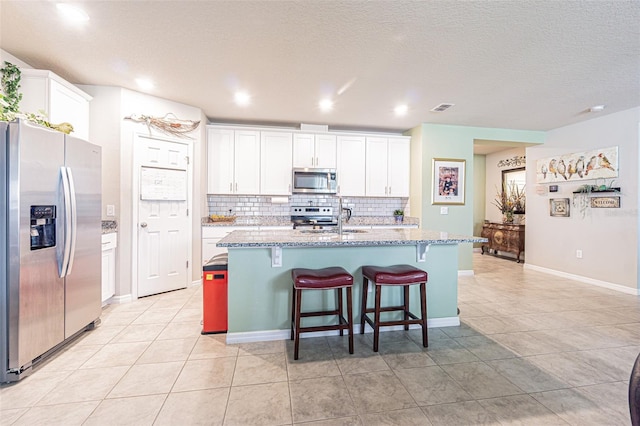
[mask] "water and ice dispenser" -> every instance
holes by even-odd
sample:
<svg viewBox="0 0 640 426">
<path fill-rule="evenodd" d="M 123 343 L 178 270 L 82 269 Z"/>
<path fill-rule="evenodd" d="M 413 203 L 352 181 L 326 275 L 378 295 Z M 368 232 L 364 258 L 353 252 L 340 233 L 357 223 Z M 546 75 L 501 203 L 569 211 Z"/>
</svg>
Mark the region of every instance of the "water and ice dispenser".
<svg viewBox="0 0 640 426">
<path fill-rule="evenodd" d="M 31 250 L 35 250 L 56 246 L 56 205 L 46 205 L 44 206 L 31 206 L 30 221 L 30 232 Z"/>
</svg>

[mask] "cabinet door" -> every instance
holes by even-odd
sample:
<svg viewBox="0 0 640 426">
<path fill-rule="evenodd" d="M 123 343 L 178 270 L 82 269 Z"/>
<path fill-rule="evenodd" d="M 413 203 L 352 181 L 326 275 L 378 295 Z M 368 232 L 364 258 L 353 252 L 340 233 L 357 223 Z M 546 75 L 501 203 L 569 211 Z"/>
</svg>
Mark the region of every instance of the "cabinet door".
<svg viewBox="0 0 640 426">
<path fill-rule="evenodd" d="M 366 159 L 365 140 L 365 136 L 339 136 L 337 140 L 337 167 L 338 189 L 339 195 L 348 196 L 365 196 L 365 163 Z"/>
<path fill-rule="evenodd" d="M 388 138 L 388 168 L 387 177 L 388 195 L 395 197 L 409 197 L 410 171 L 410 141 L 406 139 L 400 139 Z"/>
<path fill-rule="evenodd" d="M 261 132 L 261 180 L 260 184 L 261 194 L 268 195 L 287 195 L 291 194 L 292 173 L 292 133 L 284 132 Z"/>
<path fill-rule="evenodd" d="M 322 168 L 330 168 L 335 169 L 337 160 L 337 139 L 335 135 L 315 135 L 315 167 Z"/>
<path fill-rule="evenodd" d="M 208 194 L 229 194 L 233 193 L 234 181 L 234 131 L 225 129 L 215 129 L 209 128 L 207 131 L 207 177 L 208 181 L 207 190 Z"/>
<path fill-rule="evenodd" d="M 102 250 L 102 264 L 101 268 L 102 282 L 102 295 L 101 299 L 103 303 L 115 295 L 115 249 Z"/>
<path fill-rule="evenodd" d="M 387 138 L 373 137 L 366 137 L 366 196 L 388 196 L 387 173 Z"/>
<path fill-rule="evenodd" d="M 202 265 L 206 264 L 212 257 L 218 254 L 225 253 L 227 252 L 227 249 L 222 247 L 216 247 L 216 244 L 219 242 L 220 238 L 206 238 L 202 240 L 202 259 L 203 257 Z"/>
<path fill-rule="evenodd" d="M 315 167 L 315 139 L 313 134 L 294 134 L 293 139 L 293 167 L 299 167 L 303 168 L 308 167 L 308 168 Z"/>
<path fill-rule="evenodd" d="M 55 124 L 66 122 L 70 123 L 74 128 L 72 135 L 85 140 L 89 140 L 89 102 L 78 94 L 54 80 L 50 80 L 50 98 L 49 121 Z"/>
<path fill-rule="evenodd" d="M 234 174 L 235 178 L 233 188 L 234 193 L 239 194 L 259 194 L 260 186 L 260 132 L 249 130 L 235 130 L 234 161 Z"/>
</svg>

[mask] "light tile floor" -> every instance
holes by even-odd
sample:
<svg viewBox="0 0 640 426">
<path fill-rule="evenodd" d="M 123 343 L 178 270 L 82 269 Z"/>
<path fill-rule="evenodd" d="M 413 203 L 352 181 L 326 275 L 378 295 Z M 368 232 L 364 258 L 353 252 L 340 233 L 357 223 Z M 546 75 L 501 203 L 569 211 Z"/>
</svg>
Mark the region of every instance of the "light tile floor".
<svg viewBox="0 0 640 426">
<path fill-rule="evenodd" d="M 419 331 L 383 333 L 378 354 L 372 352 L 371 335 L 356 335 L 355 355 L 349 355 L 345 337 L 303 339 L 300 360 L 292 361 L 292 344 L 288 341 L 225 345 L 223 335 L 200 335 L 201 288 L 193 288 L 150 297 L 128 304 L 108 306 L 104 311 L 102 326 L 84 335 L 21 382 L 0 387 L 0 423 L 23 425 L 120 425 L 189 425 L 193 424 L 270 425 L 307 423 L 317 425 L 567 425 L 629 425 L 627 398 L 628 380 L 633 363 L 640 350 L 640 305 L 639 298 L 528 270 L 513 261 L 474 254 L 475 277 L 460 277 L 459 303 L 462 326 L 430 330 L 430 348 L 421 348 Z"/>
</svg>

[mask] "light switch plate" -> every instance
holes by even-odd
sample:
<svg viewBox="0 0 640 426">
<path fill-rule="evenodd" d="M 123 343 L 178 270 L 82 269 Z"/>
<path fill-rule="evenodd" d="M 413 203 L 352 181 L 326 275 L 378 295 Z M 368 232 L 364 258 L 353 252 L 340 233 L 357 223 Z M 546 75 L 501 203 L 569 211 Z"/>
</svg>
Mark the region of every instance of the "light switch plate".
<svg viewBox="0 0 640 426">
<path fill-rule="evenodd" d="M 440 214 L 443 215 L 447 215 L 448 213 L 448 207 L 441 207 L 440 210 Z"/>
<path fill-rule="evenodd" d="M 113 205 L 107 205 L 106 208 L 106 216 L 109 217 L 114 217 L 115 215 L 115 206 Z"/>
</svg>

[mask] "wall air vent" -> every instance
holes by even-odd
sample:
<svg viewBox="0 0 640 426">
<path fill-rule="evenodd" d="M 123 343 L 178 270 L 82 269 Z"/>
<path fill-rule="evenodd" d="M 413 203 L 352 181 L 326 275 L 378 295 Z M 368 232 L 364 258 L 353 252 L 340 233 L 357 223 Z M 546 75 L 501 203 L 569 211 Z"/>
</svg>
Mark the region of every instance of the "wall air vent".
<svg viewBox="0 0 640 426">
<path fill-rule="evenodd" d="M 446 103 L 441 103 L 429 111 L 436 112 L 443 112 L 456 104 Z"/>
</svg>

